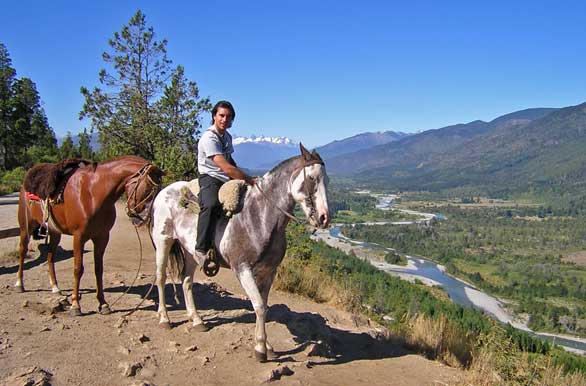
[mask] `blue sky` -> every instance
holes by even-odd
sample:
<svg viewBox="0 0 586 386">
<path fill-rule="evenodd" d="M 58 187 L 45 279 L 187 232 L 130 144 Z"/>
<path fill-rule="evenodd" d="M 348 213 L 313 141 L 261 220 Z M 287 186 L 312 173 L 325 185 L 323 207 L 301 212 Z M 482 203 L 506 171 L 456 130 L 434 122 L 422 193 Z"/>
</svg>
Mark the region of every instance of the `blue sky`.
<svg viewBox="0 0 586 386">
<path fill-rule="evenodd" d="M 240 135 L 287 136 L 312 147 L 362 132 L 388 130 L 411 132 L 479 119 L 490 120 L 500 115 L 529 107 L 562 107 L 586 102 L 586 2 L 582 1 L 372 1 L 166 1 L 102 1 L 88 2 L 56 1 L 13 1 L 3 4 L 0 19 L 0 41 L 6 45 L 18 77 L 30 77 L 37 85 L 51 126 L 60 137 L 68 131 L 75 133 L 90 124 L 77 118 L 83 103 L 79 88 L 98 86 L 98 70 L 104 67 L 100 54 L 107 49 L 107 40 L 127 22 L 137 9 L 142 9 L 159 38 L 168 38 L 168 55 L 175 65 L 184 65 L 188 78 L 197 82 L 203 95 L 233 101 L 238 115 L 231 132 Z"/>
</svg>

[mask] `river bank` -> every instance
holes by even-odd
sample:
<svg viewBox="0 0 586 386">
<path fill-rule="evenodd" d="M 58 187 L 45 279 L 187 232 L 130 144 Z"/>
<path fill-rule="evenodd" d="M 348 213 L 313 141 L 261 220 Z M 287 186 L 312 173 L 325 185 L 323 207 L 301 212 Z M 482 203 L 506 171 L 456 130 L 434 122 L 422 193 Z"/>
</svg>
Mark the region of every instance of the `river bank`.
<svg viewBox="0 0 586 386">
<path fill-rule="evenodd" d="M 314 240 L 320 240 L 332 247 L 339 249 L 348 254 L 353 254 L 362 259 L 367 261 L 378 269 L 411 282 L 419 281 L 429 286 L 439 286 L 444 289 L 452 301 L 463 306 L 476 308 L 504 324 L 509 324 L 518 329 L 532 334 L 548 341 L 552 341 L 569 351 L 586 355 L 586 339 L 561 334 L 539 333 L 532 331 L 527 325 L 527 321 L 508 311 L 504 301 L 481 291 L 471 284 L 447 274 L 444 267 L 428 259 L 421 257 L 407 256 L 407 266 L 402 266 L 385 263 L 382 257 L 392 249 L 372 243 L 349 239 L 341 233 L 339 226 L 334 225 L 332 229 L 319 231 L 313 236 Z M 391 210 L 396 196 L 379 196 L 378 209 Z M 408 222 L 409 224 L 429 222 L 438 215 L 413 211 L 408 211 L 409 214 L 419 215 L 421 219 L 416 221 Z M 406 223 L 395 224 L 391 221 L 380 225 L 398 225 Z M 363 225 L 379 225 L 367 223 L 359 223 Z"/>
</svg>

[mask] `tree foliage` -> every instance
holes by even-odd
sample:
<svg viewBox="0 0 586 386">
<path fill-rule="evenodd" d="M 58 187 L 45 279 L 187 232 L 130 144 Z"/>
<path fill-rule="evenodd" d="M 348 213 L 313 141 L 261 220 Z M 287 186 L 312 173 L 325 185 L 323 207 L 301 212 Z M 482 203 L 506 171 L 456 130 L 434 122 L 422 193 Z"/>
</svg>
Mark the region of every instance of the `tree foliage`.
<svg viewBox="0 0 586 386">
<path fill-rule="evenodd" d="M 0 168 L 10 169 L 46 158 L 54 157 L 57 149 L 55 136 L 53 131 L 50 127 L 44 111 L 41 106 L 40 98 L 34 82 L 28 78 L 17 78 L 7 49 L 4 44 L 0 43 Z"/>
<path fill-rule="evenodd" d="M 84 159 L 90 160 L 94 159 L 94 154 L 91 143 L 91 137 L 88 133 L 86 128 L 84 131 L 78 134 L 78 145 L 77 152 L 80 157 Z"/>
<path fill-rule="evenodd" d="M 80 88 L 85 102 L 79 118 L 90 118 L 93 129 L 98 132 L 103 156 L 107 157 L 124 154 L 135 154 L 156 162 L 177 177 L 193 169 L 195 162 L 194 153 L 197 133 L 199 133 L 201 113 L 210 109 L 209 99 L 200 97 L 196 83 L 186 80 L 182 66 L 172 68 L 166 52 L 167 40 L 157 40 L 153 27 L 147 26 L 145 15 L 138 10 L 126 25 L 109 40 L 109 51 L 103 53 L 102 58 L 111 68 L 99 71 L 99 82 L 102 88 L 96 87 L 91 91 L 84 87 Z"/>
</svg>

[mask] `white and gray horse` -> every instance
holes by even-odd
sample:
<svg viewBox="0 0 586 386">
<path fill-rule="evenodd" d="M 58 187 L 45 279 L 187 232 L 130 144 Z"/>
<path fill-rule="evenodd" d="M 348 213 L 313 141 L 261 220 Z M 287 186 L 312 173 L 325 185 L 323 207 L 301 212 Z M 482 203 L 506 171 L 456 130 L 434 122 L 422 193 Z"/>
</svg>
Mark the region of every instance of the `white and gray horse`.
<svg viewBox="0 0 586 386">
<path fill-rule="evenodd" d="M 327 195 L 328 178 L 323 161 L 315 151 L 310 153 L 301 145 L 301 155 L 284 161 L 257 181 L 257 186 L 248 186 L 244 197 L 243 208 L 229 220 L 223 218 L 218 222 L 215 230 L 214 243 L 220 263 L 233 271 L 252 303 L 256 316 L 255 341 L 255 352 L 257 360 L 264 361 L 273 351 L 267 340 L 265 326 L 268 295 L 278 267 L 284 257 L 287 244 L 285 232 L 289 217 L 298 202 L 311 225 L 323 228 L 328 226 L 330 219 Z M 172 256 L 183 255 L 184 268 L 181 274 L 186 308 L 194 330 L 207 330 L 196 309 L 191 288 L 196 267 L 204 264 L 193 255 L 196 242 L 197 215 L 180 205 L 182 187 L 186 186 L 187 182 L 176 182 L 163 189 L 154 200 L 152 237 L 156 248 L 157 282 L 159 297 L 159 323 L 166 328 L 170 327 L 165 301 L 164 288 L 166 281 L 166 269 L 171 249 L 175 243 L 179 244 L 183 254 L 171 254 Z"/>
</svg>

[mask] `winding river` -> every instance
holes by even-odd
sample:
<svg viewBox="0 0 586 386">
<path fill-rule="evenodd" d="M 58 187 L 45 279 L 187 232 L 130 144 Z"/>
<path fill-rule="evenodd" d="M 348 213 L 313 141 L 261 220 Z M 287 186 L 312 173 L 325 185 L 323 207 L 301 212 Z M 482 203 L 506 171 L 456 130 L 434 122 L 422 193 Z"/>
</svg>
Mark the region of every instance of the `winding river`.
<svg viewBox="0 0 586 386">
<path fill-rule="evenodd" d="M 412 282 L 419 281 L 431 286 L 436 285 L 442 287 L 453 302 L 466 307 L 473 307 L 487 314 L 501 322 L 510 324 L 514 327 L 527 332 L 544 340 L 554 342 L 569 351 L 586 355 L 586 339 L 569 336 L 534 332 L 522 321 L 517 318 L 506 309 L 502 301 L 479 290 L 470 284 L 446 274 L 444 267 L 422 257 L 407 256 L 407 266 L 392 265 L 381 261 L 376 257 L 393 250 L 376 244 L 347 238 L 341 232 L 339 225 L 334 224 L 330 229 L 318 230 L 312 237 L 347 253 L 353 252 L 358 257 L 368 261 L 378 269 Z M 360 223 L 366 225 L 401 225 L 427 222 L 434 218 L 445 219 L 443 215 L 401 210 L 403 212 L 420 216 L 421 220 L 413 221 L 385 222 L 374 222 Z M 391 210 L 396 195 L 384 195 L 378 197 L 377 208 L 383 210 Z"/>
</svg>

